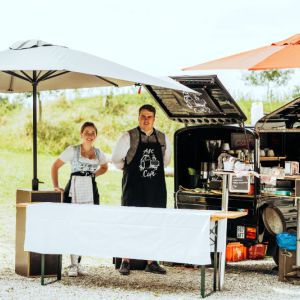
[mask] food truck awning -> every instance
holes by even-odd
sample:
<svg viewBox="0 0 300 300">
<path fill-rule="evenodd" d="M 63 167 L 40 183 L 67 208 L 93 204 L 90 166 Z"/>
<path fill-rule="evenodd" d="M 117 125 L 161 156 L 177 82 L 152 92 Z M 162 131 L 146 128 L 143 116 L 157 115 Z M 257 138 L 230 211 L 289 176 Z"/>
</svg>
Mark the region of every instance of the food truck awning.
<svg viewBox="0 0 300 300">
<path fill-rule="evenodd" d="M 265 116 L 258 121 L 255 126 L 255 130 L 261 132 L 266 131 L 270 131 L 274 130 L 278 131 L 282 130 L 283 131 L 300 131 L 300 97 L 292 101 L 279 108 L 271 113 Z"/>
<path fill-rule="evenodd" d="M 152 87 L 148 88 L 148 90 L 170 119 L 187 124 L 193 125 L 200 124 L 238 124 L 243 123 L 246 119 L 246 117 L 240 108 L 215 74 L 205 76 L 181 76 L 171 77 L 171 78 L 193 90 L 199 93 L 195 94 L 183 91 L 179 91 L 166 88 Z"/>
</svg>

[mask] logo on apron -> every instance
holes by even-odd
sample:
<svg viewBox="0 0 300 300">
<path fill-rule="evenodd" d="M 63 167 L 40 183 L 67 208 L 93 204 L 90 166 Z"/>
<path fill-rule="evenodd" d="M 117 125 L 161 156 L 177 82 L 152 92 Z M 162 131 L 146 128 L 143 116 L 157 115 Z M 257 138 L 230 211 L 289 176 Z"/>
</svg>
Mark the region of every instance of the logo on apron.
<svg viewBox="0 0 300 300">
<path fill-rule="evenodd" d="M 142 177 L 147 178 L 151 178 L 155 176 L 156 174 L 155 170 L 156 171 L 160 165 L 160 163 L 157 159 L 154 153 L 154 149 L 148 148 L 147 148 L 143 151 L 143 155 L 140 161 L 139 168 L 139 169 L 142 173 Z"/>
</svg>

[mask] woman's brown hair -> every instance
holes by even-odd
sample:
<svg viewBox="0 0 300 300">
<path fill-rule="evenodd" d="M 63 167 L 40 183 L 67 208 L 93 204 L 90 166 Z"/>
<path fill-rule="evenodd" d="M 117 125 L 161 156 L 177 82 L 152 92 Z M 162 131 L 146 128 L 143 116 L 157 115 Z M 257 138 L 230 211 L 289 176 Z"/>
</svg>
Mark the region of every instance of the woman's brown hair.
<svg viewBox="0 0 300 300">
<path fill-rule="evenodd" d="M 95 129 L 96 133 L 97 136 L 97 128 L 93 122 L 85 122 L 81 127 L 81 131 L 79 132 L 83 133 L 83 131 L 84 131 L 86 127 L 93 127 Z"/>
</svg>

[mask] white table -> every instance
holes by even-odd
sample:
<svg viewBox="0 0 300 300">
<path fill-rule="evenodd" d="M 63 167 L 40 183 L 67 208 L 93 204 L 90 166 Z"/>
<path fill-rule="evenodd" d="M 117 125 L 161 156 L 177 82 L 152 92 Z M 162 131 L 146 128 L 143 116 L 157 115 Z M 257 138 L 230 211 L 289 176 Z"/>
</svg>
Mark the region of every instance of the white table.
<svg viewBox="0 0 300 300">
<path fill-rule="evenodd" d="M 226 217 L 219 211 L 207 211 L 184 209 L 170 209 L 127 207 L 45 203 L 27 204 L 26 230 L 24 250 L 45 254 L 71 254 L 106 257 L 125 257 L 139 259 L 165 261 L 201 265 L 211 264 L 210 255 L 210 234 L 211 220 L 216 223 L 223 218 L 242 216 L 240 212 L 234 213 L 228 212 Z M 219 230 L 219 249 L 224 248 L 226 237 L 225 230 L 222 237 Z M 202 296 L 204 296 L 204 282 L 201 282 Z M 214 251 L 219 250 L 215 246 Z"/>
</svg>

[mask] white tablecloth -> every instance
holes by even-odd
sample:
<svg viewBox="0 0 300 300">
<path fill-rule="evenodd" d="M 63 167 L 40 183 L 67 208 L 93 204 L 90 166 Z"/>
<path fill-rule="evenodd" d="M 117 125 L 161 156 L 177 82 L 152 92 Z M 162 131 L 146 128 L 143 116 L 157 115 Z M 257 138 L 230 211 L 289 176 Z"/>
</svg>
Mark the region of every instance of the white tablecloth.
<svg viewBox="0 0 300 300">
<path fill-rule="evenodd" d="M 210 216 L 214 211 L 204 211 L 185 209 L 171 209 L 105 206 L 68 204 L 43 203 L 28 205 L 26 213 L 26 230 L 24 250 L 46 254 L 71 254 L 106 257 L 122 257 L 196 264 L 210 264 L 210 241 L 209 236 Z"/>
</svg>

